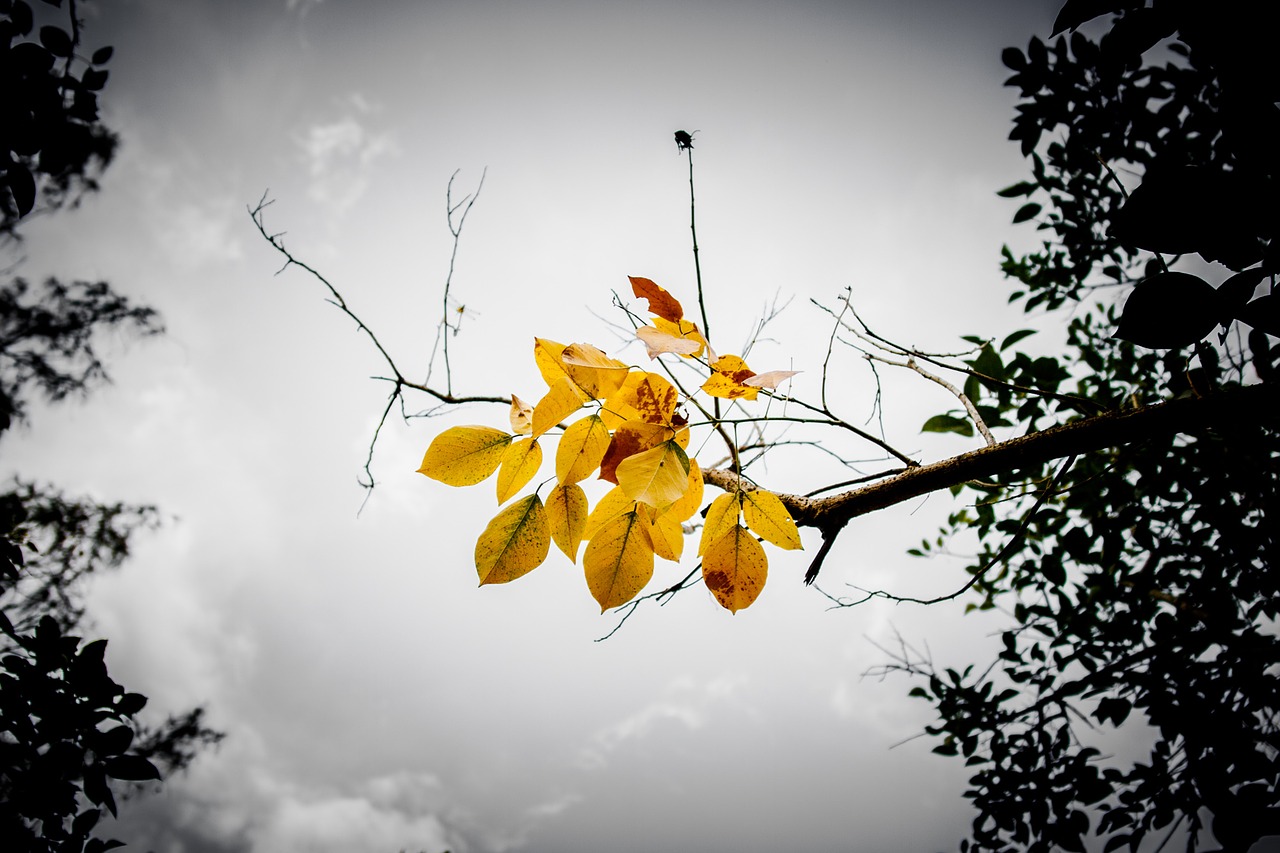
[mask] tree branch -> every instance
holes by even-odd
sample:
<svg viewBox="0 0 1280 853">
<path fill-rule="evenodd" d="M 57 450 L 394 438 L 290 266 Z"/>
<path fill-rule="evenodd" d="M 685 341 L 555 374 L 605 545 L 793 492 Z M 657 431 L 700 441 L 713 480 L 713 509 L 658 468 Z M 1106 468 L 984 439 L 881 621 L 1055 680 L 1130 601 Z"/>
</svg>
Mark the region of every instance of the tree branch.
<svg viewBox="0 0 1280 853">
<path fill-rule="evenodd" d="M 906 470 L 874 484 L 822 498 L 778 493 L 797 524 L 822 530 L 825 544 L 821 556 L 831 546 L 827 543 L 849 520 L 929 493 L 1010 470 L 1043 464 L 1063 457 L 1081 455 L 1159 435 L 1247 421 L 1252 423 L 1274 422 L 1280 409 L 1280 385 L 1269 383 L 1231 389 L 1207 396 L 1181 398 L 1138 409 L 1108 412 L 1005 441 L 964 454 Z M 758 487 L 726 469 L 704 469 L 703 482 L 727 491 L 752 490 Z"/>
</svg>

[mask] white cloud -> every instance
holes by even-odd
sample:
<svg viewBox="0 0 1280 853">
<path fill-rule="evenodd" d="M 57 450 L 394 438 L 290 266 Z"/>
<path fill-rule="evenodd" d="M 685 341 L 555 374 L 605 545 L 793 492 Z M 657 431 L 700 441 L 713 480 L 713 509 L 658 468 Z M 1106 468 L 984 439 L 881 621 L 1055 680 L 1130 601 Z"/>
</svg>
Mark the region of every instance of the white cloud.
<svg viewBox="0 0 1280 853">
<path fill-rule="evenodd" d="M 306 129 L 297 140 L 311 183 L 307 194 L 313 199 L 341 214 L 363 196 L 368 187 L 370 169 L 379 158 L 397 149 L 390 134 L 372 132 L 354 115 L 349 114 L 335 121 L 315 124 Z M 357 93 L 348 100 L 356 112 L 367 114 L 375 109 Z"/>
</svg>

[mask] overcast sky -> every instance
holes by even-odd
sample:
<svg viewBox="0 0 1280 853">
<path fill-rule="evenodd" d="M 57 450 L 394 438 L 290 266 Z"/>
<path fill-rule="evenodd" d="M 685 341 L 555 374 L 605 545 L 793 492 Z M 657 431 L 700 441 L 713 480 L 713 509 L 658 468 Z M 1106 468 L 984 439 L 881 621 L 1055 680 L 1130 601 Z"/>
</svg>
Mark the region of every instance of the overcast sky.
<svg viewBox="0 0 1280 853">
<path fill-rule="evenodd" d="M 929 739 L 907 740 L 932 718 L 904 678 L 864 678 L 897 630 L 948 666 L 982 659 L 997 621 L 960 617 L 961 604 L 924 610 L 879 602 L 840 612 L 800 581 L 808 556 L 770 551 L 771 579 L 755 606 L 732 617 L 698 586 L 663 608 L 645 606 L 607 643 L 617 615 L 600 615 L 577 569 L 554 553 L 543 568 L 509 586 L 476 588 L 472 543 L 495 509 L 490 485 L 456 491 L 414 473 L 432 436 L 453 423 L 507 423 L 499 406 L 387 427 L 373 462 L 380 484 L 363 510 L 358 478 L 385 398 L 378 355 L 303 272 L 288 270 L 255 232 L 245 208 L 269 193 L 268 226 L 336 285 L 409 372 L 426 371 L 450 251 L 444 191 L 454 170 L 459 197 L 488 173 L 464 234 L 453 287 L 465 320 L 452 348 L 455 391 L 538 398 L 542 387 L 530 355 L 534 335 L 618 350 L 611 299 L 631 275 L 649 276 L 693 306 L 687 167 L 671 133 L 695 129 L 701 262 L 718 350 L 737 351 L 767 304 L 792 300 L 754 352 L 752 367 L 803 369 L 795 390 L 814 399 L 830 321 L 809 300 L 832 305 L 846 286 L 865 319 L 907 344 L 954 351 L 960 334 L 1002 335 L 1029 322 L 1007 307 L 998 249 L 1035 237 L 1008 224 L 1014 208 L 993 193 L 1027 173 L 1008 135 L 1015 93 L 1001 87 L 1000 49 L 1048 32 L 1057 2 L 909 0 L 850 2 L 340 2 L 336 0 L 117 0 L 85 8 L 88 46 L 115 45 L 104 109 L 124 143 L 98 194 L 79 210 L 31 223 L 22 275 L 102 278 L 164 312 L 167 337 L 106 342 L 116 382 L 84 403 L 34 409 L 31 428 L 5 436 L 5 467 L 103 498 L 158 503 L 171 521 L 139 540 L 134 560 L 92 588 L 94 632 L 108 638 L 111 675 L 165 711 L 203 703 L 228 740 L 155 797 L 127 804 L 119 835 L 139 848 L 160 851 L 456 851 L 912 851 L 952 848 L 968 824 L 962 763 L 931 755 Z M 942 593 L 964 581 L 958 564 L 912 559 L 903 552 L 934 532 L 951 505 L 941 495 L 852 523 L 829 559 L 820 585 L 838 595 L 850 585 Z M 920 436 L 922 419 L 952 407 L 944 392 L 918 379 L 886 385 L 885 426 L 894 442 L 929 459 L 972 448 L 963 438 Z M 758 474 L 767 486 L 800 492 L 842 477 L 825 458 L 793 454 Z M 872 416 L 874 377 L 846 355 L 828 389 L 852 421 Z M 694 565 L 660 566 L 656 583 L 671 583 Z"/>
</svg>

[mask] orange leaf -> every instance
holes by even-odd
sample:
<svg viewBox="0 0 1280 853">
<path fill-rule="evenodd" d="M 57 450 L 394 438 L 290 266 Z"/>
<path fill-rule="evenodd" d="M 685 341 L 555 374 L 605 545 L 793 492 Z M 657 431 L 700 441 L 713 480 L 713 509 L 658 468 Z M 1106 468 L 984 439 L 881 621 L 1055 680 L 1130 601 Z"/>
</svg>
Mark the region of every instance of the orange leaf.
<svg viewBox="0 0 1280 853">
<path fill-rule="evenodd" d="M 634 295 L 648 300 L 650 313 L 658 317 L 677 323 L 683 316 L 683 310 L 681 304 L 664 289 L 648 278 L 629 276 Z"/>
<path fill-rule="evenodd" d="M 767 579 L 767 558 L 762 547 L 748 530 L 740 525 L 735 525 L 730 532 L 722 536 L 709 547 L 703 557 L 703 575 L 705 584 L 722 606 L 734 613 L 751 605 L 759 595 Z"/>
</svg>

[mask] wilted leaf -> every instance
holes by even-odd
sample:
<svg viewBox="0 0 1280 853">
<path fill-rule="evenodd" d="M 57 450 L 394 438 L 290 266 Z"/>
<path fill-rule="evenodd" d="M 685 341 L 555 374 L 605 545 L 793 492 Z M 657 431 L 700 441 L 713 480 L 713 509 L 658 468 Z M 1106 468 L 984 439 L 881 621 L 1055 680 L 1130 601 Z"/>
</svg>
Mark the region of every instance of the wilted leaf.
<svg viewBox="0 0 1280 853">
<path fill-rule="evenodd" d="M 556 477 L 562 483 L 573 483 L 583 480 L 598 468 L 610 443 L 610 434 L 602 419 L 595 414 L 581 419 L 568 427 L 560 439 L 556 457 Z"/>
<path fill-rule="evenodd" d="M 739 499 L 737 493 L 724 493 L 713 500 L 706 513 L 698 550 L 698 556 L 704 555 L 708 547 L 739 524 Z"/>
<path fill-rule="evenodd" d="M 943 414 L 930 417 L 921 428 L 921 432 L 951 432 L 970 437 L 974 434 L 973 426 L 969 420 L 949 415 Z"/>
<path fill-rule="evenodd" d="M 636 337 L 644 343 L 648 357 L 653 359 L 662 354 L 675 353 L 684 356 L 690 356 L 702 350 L 702 344 L 695 340 L 674 335 L 651 326 L 643 326 L 636 330 Z"/>
<path fill-rule="evenodd" d="M 475 563 L 481 585 L 508 582 L 522 576 L 538 566 L 547 558 L 550 545 L 550 532 L 546 511 L 539 497 L 535 493 L 513 503 L 492 519 L 478 539 L 475 548 Z"/>
<path fill-rule="evenodd" d="M 524 438 L 512 443 L 505 452 L 498 475 L 496 490 L 498 504 L 504 503 L 532 479 L 542 465 L 542 451 L 536 439 Z"/>
<path fill-rule="evenodd" d="M 532 431 L 532 425 L 533 407 L 528 404 L 513 394 L 509 418 L 513 433 L 521 435 L 529 435 Z"/>
<path fill-rule="evenodd" d="M 744 384 L 746 380 L 755 375 L 740 357 L 733 355 L 723 355 L 710 365 L 713 373 L 701 387 L 707 393 L 712 396 L 727 399 L 737 399 L 756 400 L 758 389 Z"/>
<path fill-rule="evenodd" d="M 780 383 L 799 373 L 801 371 L 786 371 L 776 370 L 754 375 L 748 378 L 741 383 L 749 387 L 760 388 L 772 390 L 777 388 Z"/>
<path fill-rule="evenodd" d="M 426 453 L 418 472 L 446 484 L 454 486 L 468 486 L 481 482 L 493 473 L 501 463 L 513 436 L 488 426 L 460 426 L 447 429 L 433 440 Z"/>
<path fill-rule="evenodd" d="M 735 525 L 730 531 L 712 543 L 703 556 L 703 576 L 705 584 L 722 606 L 734 613 L 751 605 L 759 595 L 767 579 L 767 558 L 762 547 L 748 530 L 740 525 Z"/>
<path fill-rule="evenodd" d="M 617 483 L 616 468 L 625 459 L 656 446 L 671 438 L 672 430 L 662 425 L 637 420 L 626 422 L 615 429 L 611 440 L 600 466 L 600 479 Z"/>
<path fill-rule="evenodd" d="M 1137 284 L 1127 298 L 1114 336 L 1148 348 L 1161 349 L 1179 348 L 1201 341 L 1219 322 L 1217 296 L 1212 286 L 1197 276 L 1179 272 L 1166 272 L 1150 276 Z"/>
<path fill-rule="evenodd" d="M 616 517 L 604 525 L 589 541 L 583 559 L 584 571 L 589 589 L 601 608 L 601 612 L 625 604 L 636 596 L 652 577 L 654 565 L 654 550 L 644 527 L 646 523 L 636 510 Z"/>
<path fill-rule="evenodd" d="M 532 419 L 532 436 L 536 439 L 582 407 L 585 399 L 571 378 L 564 376 L 556 382 L 534 408 Z"/>
<path fill-rule="evenodd" d="M 688 320 L 681 320 L 673 322 L 655 316 L 652 326 L 659 331 L 669 335 L 687 340 L 695 341 L 700 345 L 697 349 L 690 353 L 688 357 L 698 357 L 702 355 L 704 349 L 710 353 L 710 345 L 697 326 Z M 708 357 L 714 360 L 715 356 L 712 354 Z"/>
<path fill-rule="evenodd" d="M 744 491 L 742 498 L 743 515 L 747 525 L 750 530 L 767 541 L 783 549 L 794 550 L 803 548 L 797 527 L 785 505 L 775 494 L 762 490 Z"/>
<path fill-rule="evenodd" d="M 648 278 L 629 276 L 634 295 L 648 300 L 650 313 L 663 319 L 673 322 L 679 322 L 683 316 L 683 310 L 681 304 L 664 289 Z"/>
<path fill-rule="evenodd" d="M 609 357 L 601 350 L 588 344 L 572 344 L 564 348 L 561 357 L 566 372 L 575 383 L 591 397 L 600 400 L 605 400 L 621 387 L 630 368 L 625 364 Z"/>
<path fill-rule="evenodd" d="M 672 439 L 643 452 L 628 457 L 620 462 L 616 469 L 618 484 L 629 497 L 659 509 L 665 508 L 683 496 L 688 489 L 689 462 L 686 452 Z"/>
<path fill-rule="evenodd" d="M 551 536 L 556 545 L 572 562 L 576 563 L 578 548 L 583 538 L 588 514 L 588 503 L 584 492 L 580 486 L 575 483 L 560 483 L 555 486 L 548 495 L 546 507 Z"/>
</svg>

